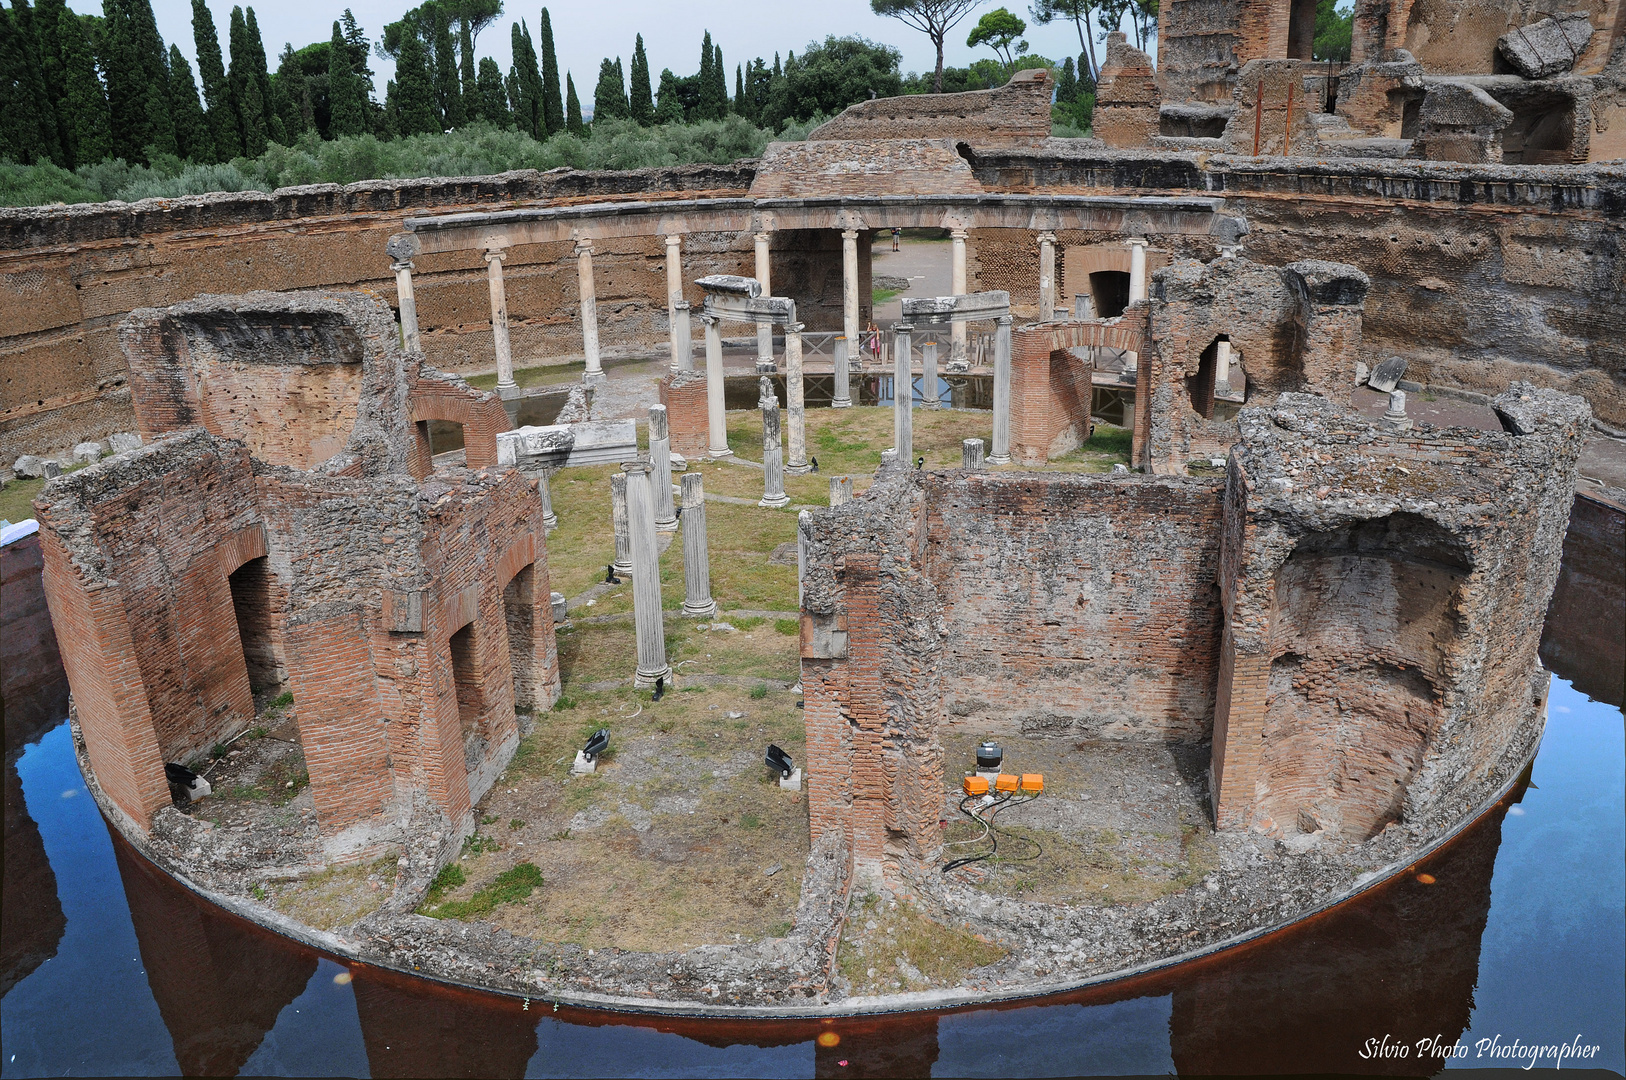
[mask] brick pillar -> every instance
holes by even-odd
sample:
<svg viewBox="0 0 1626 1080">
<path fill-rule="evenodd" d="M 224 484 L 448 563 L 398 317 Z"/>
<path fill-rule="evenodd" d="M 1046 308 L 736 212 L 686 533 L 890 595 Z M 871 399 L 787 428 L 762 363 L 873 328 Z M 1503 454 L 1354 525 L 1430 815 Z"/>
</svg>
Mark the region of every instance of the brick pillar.
<svg viewBox="0 0 1626 1080">
<path fill-rule="evenodd" d="M 1246 829 L 1252 821 L 1263 748 L 1263 731 L 1271 663 L 1269 654 L 1249 654 L 1238 651 L 1228 619 L 1223 637 L 1216 699 L 1212 751 L 1213 791 L 1217 829 Z"/>
<path fill-rule="evenodd" d="M 1042 331 L 1013 331 L 1011 383 L 1011 436 L 1013 457 L 1024 466 L 1041 467 L 1047 460 L 1047 450 L 1052 436 L 1051 397 L 1051 334 Z"/>
<path fill-rule="evenodd" d="M 886 756 L 886 714 L 882 681 L 884 660 L 880 614 L 879 556 L 872 554 L 848 557 L 845 572 L 849 656 L 846 711 L 853 728 L 850 756 L 851 828 L 855 875 L 879 878 L 884 857 L 889 791 Z"/>
<path fill-rule="evenodd" d="M 667 373 L 659 382 L 659 400 L 667 409 L 671 451 L 691 459 L 707 456 L 709 444 L 706 377 L 703 371 L 680 371 Z"/>
</svg>

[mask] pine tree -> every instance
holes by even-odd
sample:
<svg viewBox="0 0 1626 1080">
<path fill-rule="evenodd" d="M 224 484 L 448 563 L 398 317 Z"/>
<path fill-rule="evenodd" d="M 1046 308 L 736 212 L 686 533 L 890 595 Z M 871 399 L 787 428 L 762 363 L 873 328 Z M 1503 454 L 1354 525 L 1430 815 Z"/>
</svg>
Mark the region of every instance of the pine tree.
<svg viewBox="0 0 1626 1080">
<path fill-rule="evenodd" d="M 631 63 L 629 110 L 630 117 L 641 125 L 648 126 L 654 122 L 655 109 L 647 57 L 642 36 L 638 33 Z"/>
<path fill-rule="evenodd" d="M 175 130 L 178 153 L 182 158 L 199 163 L 206 163 L 215 160 L 207 122 L 190 65 L 177 46 L 172 44 L 169 51 L 169 67 L 170 111 Z"/>
<path fill-rule="evenodd" d="M 485 57 L 480 60 L 476 84 L 482 119 L 499 128 L 513 128 L 513 120 L 500 70 L 493 58 Z"/>
<path fill-rule="evenodd" d="M 565 126 L 566 131 L 573 135 L 582 136 L 586 135 L 587 129 L 582 119 L 580 104 L 574 86 L 573 81 L 567 71 L 566 77 Z"/>
<path fill-rule="evenodd" d="M 233 7 L 229 29 L 230 65 L 228 71 L 228 83 L 237 113 L 237 123 L 243 154 L 248 157 L 257 157 L 265 151 L 268 139 L 268 126 L 266 122 L 266 100 L 259 83 L 253 58 L 251 40 L 242 7 Z"/>
<path fill-rule="evenodd" d="M 68 119 L 68 155 L 73 166 L 95 164 L 110 156 L 112 147 L 110 136 L 111 126 L 106 97 L 97 73 L 95 58 L 81 18 L 63 6 L 58 15 L 58 37 L 61 51 L 64 85 L 61 114 Z"/>
<path fill-rule="evenodd" d="M 332 26 L 329 54 L 328 93 L 330 114 L 329 133 L 333 138 L 362 134 L 366 129 L 366 117 L 358 81 L 352 69 L 350 51 L 343 36 L 340 23 L 335 21 Z"/>
<path fill-rule="evenodd" d="M 458 33 L 460 89 L 465 101 L 465 112 L 470 120 L 479 119 L 479 102 L 477 86 L 477 78 L 473 46 L 474 31 L 467 13 L 460 14 Z"/>
<path fill-rule="evenodd" d="M 268 133 L 272 116 L 271 107 L 272 100 L 267 56 L 257 24 L 254 8 L 250 7 L 246 9 L 246 27 L 250 68 L 260 93 L 261 107 Z"/>
<path fill-rule="evenodd" d="M 341 21 L 347 46 L 351 55 L 351 69 L 356 78 L 359 97 L 363 105 L 364 114 L 370 106 L 374 91 L 373 72 L 366 64 L 371 51 L 370 43 L 348 7 L 343 13 Z"/>
<path fill-rule="evenodd" d="M 607 58 L 602 61 L 597 84 L 595 88 L 593 120 L 596 124 L 600 120 L 616 118 L 622 116 L 622 105 L 625 101 L 624 91 L 614 64 Z"/>
<path fill-rule="evenodd" d="M 206 0 L 192 0 L 194 40 L 198 58 L 198 73 L 202 86 L 215 161 L 225 162 L 241 154 L 240 122 L 233 105 L 216 28 Z"/>
<path fill-rule="evenodd" d="M 542 50 L 540 72 L 541 96 L 541 116 L 546 133 L 550 135 L 566 129 L 565 109 L 560 90 L 559 66 L 557 59 L 549 11 L 545 6 L 541 11 L 539 30 Z"/>
<path fill-rule="evenodd" d="M 441 130 L 434 103 L 434 88 L 429 69 L 429 58 L 422 39 L 416 34 L 410 33 L 403 36 L 397 60 L 396 96 L 399 130 L 402 136 L 437 132 Z"/>
<path fill-rule="evenodd" d="M 704 34 L 700 67 L 698 75 L 698 99 L 692 120 L 720 119 L 725 106 L 718 98 L 716 91 L 717 84 L 714 70 L 715 54 L 710 33 L 708 29 Z"/>
<path fill-rule="evenodd" d="M 684 118 L 681 94 L 677 78 L 668 67 L 662 71 L 659 84 L 658 101 L 654 116 L 655 123 L 664 125 L 684 122 Z"/>
<path fill-rule="evenodd" d="M 437 108 L 445 129 L 460 127 L 465 121 L 454 46 L 447 16 L 443 7 L 437 5 L 432 11 L 432 24 L 434 58 L 433 79 Z"/>
</svg>

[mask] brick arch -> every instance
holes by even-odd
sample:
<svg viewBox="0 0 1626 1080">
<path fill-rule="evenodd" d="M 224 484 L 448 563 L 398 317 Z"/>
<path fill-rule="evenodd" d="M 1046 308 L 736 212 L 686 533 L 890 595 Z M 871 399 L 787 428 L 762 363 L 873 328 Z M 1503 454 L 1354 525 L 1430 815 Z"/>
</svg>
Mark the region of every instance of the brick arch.
<svg viewBox="0 0 1626 1080">
<path fill-rule="evenodd" d="M 512 427 L 497 395 L 478 391 L 461 384 L 435 379 L 418 378 L 413 381 L 409 401 L 411 418 L 416 425 L 435 420 L 457 423 L 463 426 L 466 464 L 470 468 L 491 468 L 497 465 L 496 435 Z M 431 469 L 426 436 L 419 428 L 415 466 L 423 468 L 425 476 Z"/>
</svg>

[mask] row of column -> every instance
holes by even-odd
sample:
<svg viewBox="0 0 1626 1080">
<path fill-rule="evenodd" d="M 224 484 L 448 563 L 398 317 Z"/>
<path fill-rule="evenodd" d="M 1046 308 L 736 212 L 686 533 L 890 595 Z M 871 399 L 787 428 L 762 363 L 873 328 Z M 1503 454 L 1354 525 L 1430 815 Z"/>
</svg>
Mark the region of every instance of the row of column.
<svg viewBox="0 0 1626 1080">
<path fill-rule="evenodd" d="M 996 319 L 993 401 L 993 447 L 987 459 L 991 464 L 1008 464 L 1010 460 L 1011 353 L 1013 317 L 1006 315 Z M 894 328 L 894 445 L 900 464 L 914 464 L 912 444 L 913 383 L 912 378 L 912 324 L 899 323 Z M 936 407 L 936 342 L 926 342 L 923 346 L 923 386 L 927 388 L 922 400 L 926 407 Z M 955 328 L 964 328 L 964 322 L 955 322 Z"/>
</svg>

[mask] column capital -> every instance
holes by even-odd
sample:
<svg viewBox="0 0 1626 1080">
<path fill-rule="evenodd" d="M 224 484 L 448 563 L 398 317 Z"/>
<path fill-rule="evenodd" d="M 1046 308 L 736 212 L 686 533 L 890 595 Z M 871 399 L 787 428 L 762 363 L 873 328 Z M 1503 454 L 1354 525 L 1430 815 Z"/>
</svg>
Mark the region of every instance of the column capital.
<svg viewBox="0 0 1626 1080">
<path fill-rule="evenodd" d="M 664 237 L 664 244 L 669 247 L 676 247 L 682 244 L 683 238 L 682 234 L 669 234 Z"/>
<path fill-rule="evenodd" d="M 411 260 L 398 260 L 391 263 L 391 268 L 393 272 L 398 273 L 405 271 L 411 271 L 415 269 L 415 263 Z"/>
<path fill-rule="evenodd" d="M 691 309 L 691 303 L 686 300 L 678 300 L 672 302 L 672 307 L 677 310 L 687 311 Z"/>
<path fill-rule="evenodd" d="M 753 233 L 754 242 L 765 243 L 771 239 L 771 231 L 767 230 L 759 230 Z"/>
<path fill-rule="evenodd" d="M 593 240 L 590 238 L 582 238 L 577 240 L 574 250 L 574 253 L 579 256 L 585 254 L 590 256 L 594 253 Z"/>
<path fill-rule="evenodd" d="M 964 227 L 956 227 L 950 230 L 951 239 L 959 241 L 965 241 L 968 237 L 968 229 Z"/>
<path fill-rule="evenodd" d="M 649 460 L 641 458 L 628 462 L 621 463 L 621 469 L 627 476 L 640 475 L 648 475 L 652 470 L 653 466 Z"/>
<path fill-rule="evenodd" d="M 716 315 L 703 309 L 698 315 L 703 325 L 708 328 L 715 328 L 722 320 Z"/>
<path fill-rule="evenodd" d="M 996 323 L 1003 328 L 1007 328 L 1013 325 L 1014 320 L 1012 315 L 1007 314 L 996 318 Z"/>
<path fill-rule="evenodd" d="M 1137 246 L 1144 247 L 1149 245 L 1149 241 L 1146 237 L 1127 237 L 1124 242 L 1132 246 Z"/>
<path fill-rule="evenodd" d="M 895 333 L 910 333 L 914 329 L 913 325 L 909 323 L 900 322 L 894 324 L 892 328 Z"/>
<path fill-rule="evenodd" d="M 784 324 L 786 332 L 801 334 L 805 328 L 805 324 L 798 322 Z"/>
<path fill-rule="evenodd" d="M 506 258 L 507 248 L 486 248 L 483 253 L 483 257 L 487 263 L 500 262 Z"/>
<path fill-rule="evenodd" d="M 1037 238 L 1041 243 L 1045 243 L 1053 245 L 1057 242 L 1057 238 L 1054 232 L 1046 230 L 1039 233 Z"/>
<path fill-rule="evenodd" d="M 841 231 L 842 239 L 849 241 L 856 241 L 859 235 L 859 230 L 853 229 L 845 229 Z"/>
</svg>

